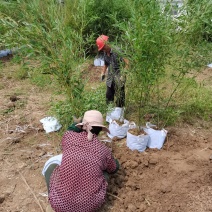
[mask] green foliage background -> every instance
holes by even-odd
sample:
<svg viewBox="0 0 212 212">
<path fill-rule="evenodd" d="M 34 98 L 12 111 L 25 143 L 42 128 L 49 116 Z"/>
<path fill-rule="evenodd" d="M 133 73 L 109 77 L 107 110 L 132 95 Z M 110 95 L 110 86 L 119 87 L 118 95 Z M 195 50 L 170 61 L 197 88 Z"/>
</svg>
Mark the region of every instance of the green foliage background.
<svg viewBox="0 0 212 212">
<path fill-rule="evenodd" d="M 188 0 L 182 7 L 178 8 L 178 17 L 171 15 L 176 8 L 172 2 L 162 4 L 155 0 L 104 0 L 100 1 L 94 0 L 66 0 L 64 4 L 60 4 L 56 1 L 24 0 L 9 1 L 1 0 L 0 5 L 0 49 L 10 48 L 18 52 L 19 60 L 15 60 L 24 64 L 19 78 L 31 77 L 33 82 L 39 84 L 46 79 L 49 83 L 50 78 L 37 76 L 52 76 L 62 93 L 66 95 L 66 100 L 53 104 L 53 109 L 65 126 L 69 123 L 72 115 L 81 116 L 87 109 L 97 109 L 105 114 L 107 109 L 105 102 L 105 85 L 98 85 L 97 90 L 93 91 L 85 89 L 86 82 L 82 77 L 82 71 L 87 63 L 97 52 L 95 45 L 95 38 L 101 34 L 108 34 L 113 45 L 117 45 L 121 47 L 124 53 L 123 55 L 129 59 L 130 63 L 129 69 L 124 71 L 127 77 L 126 91 L 127 95 L 126 106 L 126 117 L 135 118 L 137 123 L 144 124 L 143 116 L 147 113 L 152 113 L 156 114 L 155 122 L 159 125 L 164 126 L 171 124 L 180 118 L 184 119 L 192 116 L 209 120 L 212 109 L 212 102 L 205 103 L 211 96 L 211 89 L 196 83 L 194 77 L 203 70 L 205 65 L 211 62 L 211 37 L 212 33 L 211 16 L 212 2 L 207 0 Z M 24 61 L 29 59 L 40 61 L 38 69 L 29 69 Z"/>
</svg>

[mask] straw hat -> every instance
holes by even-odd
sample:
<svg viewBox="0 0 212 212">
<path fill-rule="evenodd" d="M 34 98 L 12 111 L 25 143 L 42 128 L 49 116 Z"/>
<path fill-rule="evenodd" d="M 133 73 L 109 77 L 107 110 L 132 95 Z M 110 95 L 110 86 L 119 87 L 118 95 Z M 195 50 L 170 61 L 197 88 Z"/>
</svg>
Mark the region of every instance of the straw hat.
<svg viewBox="0 0 212 212">
<path fill-rule="evenodd" d="M 83 118 L 82 123 L 77 124 L 76 126 L 82 126 L 82 129 L 87 131 L 88 133 L 88 140 L 91 141 L 93 137 L 93 135 L 90 131 L 92 128 L 92 126 L 101 127 L 102 127 L 102 130 L 108 132 L 109 134 L 109 131 L 107 127 L 103 125 L 103 117 L 101 113 L 99 111 L 95 110 L 89 110 L 84 113 L 84 117 Z"/>
</svg>

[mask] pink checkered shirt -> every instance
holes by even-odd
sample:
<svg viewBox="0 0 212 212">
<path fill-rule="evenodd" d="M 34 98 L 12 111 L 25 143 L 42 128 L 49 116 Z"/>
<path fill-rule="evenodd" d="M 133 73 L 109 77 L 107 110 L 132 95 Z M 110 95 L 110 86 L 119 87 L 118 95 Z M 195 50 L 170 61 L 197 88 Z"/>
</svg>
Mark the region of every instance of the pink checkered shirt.
<svg viewBox="0 0 212 212">
<path fill-rule="evenodd" d="M 67 131 L 64 135 L 62 139 L 62 144 L 63 156 L 61 165 L 56 168 L 53 172 L 51 176 L 50 183 L 50 187 L 49 200 L 52 207 L 56 212 L 91 212 L 95 211 L 103 204 L 105 200 L 106 190 L 108 184 L 103 174 L 103 169 L 109 173 L 113 173 L 116 169 L 116 163 L 109 149 L 103 144 L 99 141 L 95 135 L 93 136 L 93 140 L 89 142 L 87 139 L 87 132 L 78 133 L 71 131 Z"/>
</svg>

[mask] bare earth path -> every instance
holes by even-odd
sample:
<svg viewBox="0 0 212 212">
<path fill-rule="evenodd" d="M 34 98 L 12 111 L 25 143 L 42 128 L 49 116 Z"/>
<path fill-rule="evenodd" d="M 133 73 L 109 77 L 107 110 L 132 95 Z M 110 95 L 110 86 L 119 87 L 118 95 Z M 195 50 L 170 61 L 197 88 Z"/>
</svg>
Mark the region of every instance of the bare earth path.
<svg viewBox="0 0 212 212">
<path fill-rule="evenodd" d="M 138 211 L 153 212 L 207 212 L 212 211 L 212 162 L 209 158 L 212 153 L 212 133 L 211 123 L 205 123 L 198 121 L 193 125 L 186 124 L 176 127 L 172 127 L 166 128 L 169 132 L 167 140 L 162 150 L 147 149 L 144 153 L 133 152 L 126 147 L 126 140 L 116 141 L 109 145 L 115 155 L 119 160 L 121 164 L 121 170 L 110 179 L 107 200 L 101 211 L 122 212 L 134 212 Z M 8 72 L 14 72 L 18 67 L 6 62 L 0 73 L 0 187 L 0 211 L 5 212 L 33 212 L 44 211 L 48 203 L 46 193 L 47 192 L 45 182 L 41 173 L 44 163 L 50 156 L 60 153 L 60 144 L 61 134 L 57 133 L 46 134 L 38 120 L 48 115 L 49 104 L 53 96 L 49 90 L 42 89 L 30 84 L 28 80 L 18 81 L 8 77 Z M 17 98 L 15 102 L 11 97 L 15 95 Z M 95 71 L 95 69 L 89 71 Z"/>
</svg>

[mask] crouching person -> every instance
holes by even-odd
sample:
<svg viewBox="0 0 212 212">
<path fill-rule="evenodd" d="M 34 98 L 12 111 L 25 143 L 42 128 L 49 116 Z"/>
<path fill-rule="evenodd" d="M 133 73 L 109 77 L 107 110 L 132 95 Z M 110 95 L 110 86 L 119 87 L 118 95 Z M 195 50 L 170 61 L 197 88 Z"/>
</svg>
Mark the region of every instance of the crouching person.
<svg viewBox="0 0 212 212">
<path fill-rule="evenodd" d="M 102 131 L 108 132 L 108 130 L 103 124 L 103 118 L 101 113 L 95 110 L 86 111 L 81 123 L 76 124 L 77 128 L 73 126 L 63 135 L 62 142 L 62 160 L 60 165 L 52 164 L 47 169 L 44 174 L 47 184 L 49 195 L 49 199 L 52 209 L 57 212 L 91 212 L 96 211 L 101 207 L 105 200 L 107 185 L 108 187 L 107 179 L 107 175 L 115 173 L 119 167 L 118 161 L 114 159 L 110 150 L 102 143 L 97 138 L 98 134 Z"/>
</svg>

